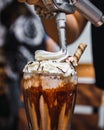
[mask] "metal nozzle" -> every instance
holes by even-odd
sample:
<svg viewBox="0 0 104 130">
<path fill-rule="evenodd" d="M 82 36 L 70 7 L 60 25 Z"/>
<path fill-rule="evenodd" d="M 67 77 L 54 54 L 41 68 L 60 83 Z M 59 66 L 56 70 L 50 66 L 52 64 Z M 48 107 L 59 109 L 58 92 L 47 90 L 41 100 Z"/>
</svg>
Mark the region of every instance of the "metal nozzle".
<svg viewBox="0 0 104 130">
<path fill-rule="evenodd" d="M 66 14 L 63 12 L 59 12 L 56 17 L 56 18 L 57 27 L 59 35 L 60 46 L 62 50 L 62 51 L 66 51 Z"/>
</svg>

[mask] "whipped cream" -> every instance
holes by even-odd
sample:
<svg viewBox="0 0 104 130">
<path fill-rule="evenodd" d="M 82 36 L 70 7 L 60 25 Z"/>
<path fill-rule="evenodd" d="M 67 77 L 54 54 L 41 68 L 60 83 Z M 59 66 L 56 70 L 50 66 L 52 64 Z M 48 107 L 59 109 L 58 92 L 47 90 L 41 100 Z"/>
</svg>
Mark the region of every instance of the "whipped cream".
<svg viewBox="0 0 104 130">
<path fill-rule="evenodd" d="M 57 74 L 62 75 L 66 77 L 71 75 L 75 75 L 76 73 L 75 69 L 72 64 L 71 62 L 66 62 L 66 57 L 67 59 L 68 55 L 66 52 L 58 51 L 60 52 L 49 52 L 41 50 L 39 50 L 35 52 L 35 61 L 31 61 L 26 64 L 23 70 L 23 72 L 30 73 L 34 73 L 34 72 L 38 73 L 53 74 Z"/>
</svg>

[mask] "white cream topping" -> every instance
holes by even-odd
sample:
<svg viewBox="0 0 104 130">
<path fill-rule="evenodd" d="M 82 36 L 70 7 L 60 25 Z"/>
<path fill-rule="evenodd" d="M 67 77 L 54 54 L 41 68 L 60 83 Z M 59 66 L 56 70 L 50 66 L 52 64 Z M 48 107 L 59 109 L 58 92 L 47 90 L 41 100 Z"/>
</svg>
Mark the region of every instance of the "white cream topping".
<svg viewBox="0 0 104 130">
<path fill-rule="evenodd" d="M 42 50 L 37 50 L 35 53 L 35 59 L 38 60 L 54 60 L 58 62 L 59 61 L 65 60 L 68 56 L 68 54 L 66 50 L 64 51 L 61 50 L 57 52 L 50 52 Z"/>
<path fill-rule="evenodd" d="M 66 62 L 66 58 L 68 57 L 68 54 L 65 52 L 60 51 L 55 53 L 56 52 L 52 53 L 54 52 L 48 52 L 41 50 L 39 50 L 35 52 L 35 59 L 37 60 L 30 62 L 29 61 L 25 67 L 24 66 L 23 72 L 31 73 L 34 72 L 40 73 L 53 74 L 60 74 L 66 77 L 72 75 L 74 75 L 76 73 L 74 68 L 72 64 L 70 62 Z"/>
<path fill-rule="evenodd" d="M 28 63 L 23 70 L 23 72 L 28 72 L 26 73 L 30 72 L 28 73 L 35 72 L 40 73 L 55 74 L 61 74 L 65 76 L 67 76 L 75 74 L 75 71 L 72 65 L 68 63 L 64 62 L 60 63 L 61 62 L 55 62 L 48 60 L 50 61 L 45 61 L 39 62 L 35 61 L 31 62 Z"/>
<path fill-rule="evenodd" d="M 57 52 L 49 52 L 42 50 L 37 50 L 35 53 L 35 61 L 30 62 L 24 67 L 23 72 L 30 73 L 36 72 L 37 73 L 55 74 L 62 74 L 63 76 L 67 76 L 74 75 L 76 72 L 74 67 L 78 65 L 78 62 L 85 49 L 87 46 L 87 44 L 83 43 L 81 43 L 78 47 L 76 51 L 72 57 L 69 57 L 67 51 L 68 50 L 61 51 L 63 50 L 61 50 Z"/>
</svg>

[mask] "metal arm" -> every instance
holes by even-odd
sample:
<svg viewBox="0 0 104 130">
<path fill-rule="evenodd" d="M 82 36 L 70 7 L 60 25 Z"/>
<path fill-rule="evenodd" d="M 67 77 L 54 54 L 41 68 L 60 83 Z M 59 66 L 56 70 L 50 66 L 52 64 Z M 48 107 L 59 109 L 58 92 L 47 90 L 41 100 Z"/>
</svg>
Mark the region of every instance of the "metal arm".
<svg viewBox="0 0 104 130">
<path fill-rule="evenodd" d="M 66 29 L 66 14 L 70 13 L 70 14 L 74 13 L 75 10 L 79 11 L 82 15 L 84 15 L 87 20 L 88 20 L 93 24 L 98 27 L 99 26 L 101 26 L 104 22 L 104 16 L 102 12 L 88 0 L 42 0 L 46 7 L 47 8 L 52 12 L 52 11 L 57 13 L 56 19 L 58 32 L 59 34 L 59 38 L 62 51 L 66 51 L 66 31 L 65 33 Z"/>
<path fill-rule="evenodd" d="M 86 19 L 87 19 L 93 24 L 98 27 L 99 26 L 101 26 L 104 22 L 104 16 L 102 12 L 94 5 L 88 0 L 72 0 L 73 5 L 77 11 L 78 10 L 82 15 L 84 15 Z"/>
</svg>

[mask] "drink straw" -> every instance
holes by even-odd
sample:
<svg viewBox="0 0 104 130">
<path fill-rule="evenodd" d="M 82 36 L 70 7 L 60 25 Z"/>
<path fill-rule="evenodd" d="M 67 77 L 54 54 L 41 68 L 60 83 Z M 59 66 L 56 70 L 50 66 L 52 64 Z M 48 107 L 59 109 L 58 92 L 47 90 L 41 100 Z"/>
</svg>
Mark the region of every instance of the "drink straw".
<svg viewBox="0 0 104 130">
<path fill-rule="evenodd" d="M 73 56 L 74 61 L 73 59 L 73 65 L 76 66 L 78 65 L 79 60 L 81 57 L 87 46 L 87 44 L 83 43 L 79 44 L 79 45 Z"/>
</svg>

